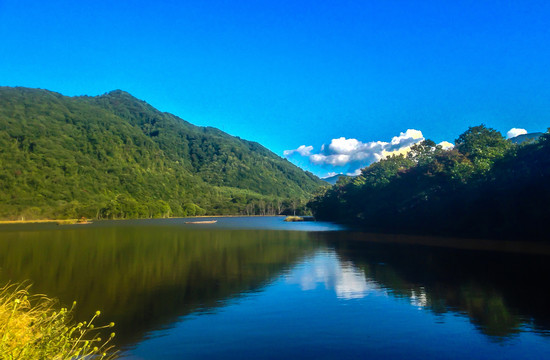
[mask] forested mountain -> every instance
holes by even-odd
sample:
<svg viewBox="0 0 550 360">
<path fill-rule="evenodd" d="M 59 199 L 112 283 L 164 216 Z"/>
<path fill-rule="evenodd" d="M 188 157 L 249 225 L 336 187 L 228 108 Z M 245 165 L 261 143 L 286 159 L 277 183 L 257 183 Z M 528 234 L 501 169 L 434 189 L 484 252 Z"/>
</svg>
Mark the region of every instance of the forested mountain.
<svg viewBox="0 0 550 360">
<path fill-rule="evenodd" d="M 542 134 L 537 140 L 517 145 L 507 140 L 497 131 L 482 125 L 470 128 L 455 141 L 455 149 L 444 150 L 432 141 L 426 140 L 413 146 L 407 155 L 393 156 L 365 168 L 358 177 L 339 182 L 330 188 L 324 188 L 309 204 L 315 216 L 322 219 L 353 223 L 374 231 L 395 232 L 414 232 L 495 237 L 513 237 L 517 239 L 548 238 L 550 191 L 550 133 Z"/>
<path fill-rule="evenodd" d="M 303 171 L 259 144 L 231 136 L 215 128 L 195 126 L 171 114 L 161 112 L 125 92 L 118 90 L 96 97 L 68 97 L 51 91 L 25 88 L 0 87 L 0 218 L 96 217 L 111 218 L 172 216 L 207 214 L 255 214 L 278 213 L 285 207 L 295 207 L 324 182 L 313 175 Z"/>
</svg>

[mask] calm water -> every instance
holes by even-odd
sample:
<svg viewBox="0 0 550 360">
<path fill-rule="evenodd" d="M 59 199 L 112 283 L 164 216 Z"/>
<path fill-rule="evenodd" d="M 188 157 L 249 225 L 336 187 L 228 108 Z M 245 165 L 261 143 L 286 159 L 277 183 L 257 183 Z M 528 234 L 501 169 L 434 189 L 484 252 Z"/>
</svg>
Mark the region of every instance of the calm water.
<svg viewBox="0 0 550 360">
<path fill-rule="evenodd" d="M 280 217 L 267 218 L 222 218 L 214 225 L 190 225 L 179 219 L 99 222 L 91 225 L 58 226 L 48 225 L 7 226 L 0 227 L 0 281 L 31 279 L 34 291 L 58 297 L 63 305 L 78 301 L 76 318 L 84 320 L 99 308 L 104 322 L 116 321 L 117 342 L 125 359 L 259 358 L 328 358 L 415 359 L 438 358 L 461 359 L 550 359 L 550 256 L 548 250 L 527 249 L 535 254 L 518 254 L 503 245 L 504 251 L 456 250 L 448 240 L 431 238 L 388 237 L 350 232 L 328 223 L 284 223 Z M 416 242 L 447 243 L 446 247 L 417 245 Z"/>
</svg>

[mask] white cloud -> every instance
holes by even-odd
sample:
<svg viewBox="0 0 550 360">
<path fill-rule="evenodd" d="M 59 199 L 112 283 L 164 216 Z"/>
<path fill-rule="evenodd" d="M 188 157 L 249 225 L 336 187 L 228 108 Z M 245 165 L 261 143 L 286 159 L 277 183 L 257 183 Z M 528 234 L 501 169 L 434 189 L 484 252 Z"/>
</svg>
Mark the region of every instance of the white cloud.
<svg viewBox="0 0 550 360">
<path fill-rule="evenodd" d="M 325 163 L 326 156 L 321 154 L 314 154 L 309 157 L 311 163 L 315 164 L 320 165 Z"/>
<path fill-rule="evenodd" d="M 309 146 L 301 145 L 297 150 L 298 153 L 303 156 L 307 156 L 310 155 L 311 151 L 313 150 L 313 146 Z"/>
<path fill-rule="evenodd" d="M 340 173 L 334 172 L 328 172 L 326 176 L 322 177 L 322 179 L 326 179 L 337 175 L 340 175 Z"/>
<path fill-rule="evenodd" d="M 412 129 L 408 129 L 405 133 L 401 132 L 399 136 L 396 136 L 392 138 L 391 143 L 393 145 L 397 145 L 411 142 L 411 140 L 420 140 L 415 142 L 418 142 L 424 140 L 422 132 L 418 130 Z"/>
<path fill-rule="evenodd" d="M 348 138 L 343 137 L 332 139 L 328 146 L 322 145 L 320 153 L 309 155 L 310 162 L 316 165 L 326 165 L 338 167 L 349 165 L 348 173 L 358 174 L 360 167 L 366 166 L 383 158 L 390 154 L 405 153 L 411 145 L 424 140 L 421 130 L 408 129 L 406 132 L 401 132 L 400 135 L 392 138 L 391 142 L 378 141 L 366 142 L 362 142 L 354 138 Z"/>
<path fill-rule="evenodd" d="M 346 173 L 346 175 L 351 176 L 357 176 L 361 174 L 361 168 L 356 169 L 355 171 Z"/>
<path fill-rule="evenodd" d="M 344 166 L 350 162 L 350 155 L 342 154 L 327 155 L 319 154 L 314 154 L 309 157 L 311 163 L 318 165 Z"/>
<path fill-rule="evenodd" d="M 449 150 L 454 148 L 454 144 L 451 143 L 446 141 L 443 141 L 436 145 L 442 146 L 441 147 L 445 150 Z"/>
<path fill-rule="evenodd" d="M 298 153 L 304 157 L 308 157 L 311 164 L 326 167 L 330 167 L 337 168 L 332 172 L 344 173 L 354 176 L 359 175 L 361 169 L 373 163 L 392 155 L 405 154 L 409 151 L 411 146 L 424 140 L 424 136 L 420 130 L 409 129 L 392 138 L 390 142 L 378 141 L 363 142 L 357 139 L 341 137 L 332 139 L 328 145 L 322 144 L 321 149 L 318 153 L 312 153 L 313 147 L 303 145 L 294 150 L 287 150 L 283 153 L 288 156 Z M 448 142 L 442 142 L 441 145 L 445 148 L 452 148 L 452 144 Z"/>
<path fill-rule="evenodd" d="M 507 139 L 510 139 L 520 135 L 526 134 L 528 133 L 525 129 L 517 128 L 511 128 L 507 133 Z"/>
<path fill-rule="evenodd" d="M 361 142 L 356 139 L 347 139 L 344 137 L 340 137 L 340 138 L 332 140 L 329 146 L 330 151 L 336 154 L 350 154 L 358 150 L 359 145 L 360 146 Z"/>
<path fill-rule="evenodd" d="M 295 153 L 297 153 L 301 155 L 302 156 L 308 156 L 310 155 L 312 150 L 313 150 L 313 146 L 308 146 L 302 145 L 297 148 L 297 149 L 290 150 L 286 150 L 282 153 L 287 157 L 292 155 Z"/>
</svg>

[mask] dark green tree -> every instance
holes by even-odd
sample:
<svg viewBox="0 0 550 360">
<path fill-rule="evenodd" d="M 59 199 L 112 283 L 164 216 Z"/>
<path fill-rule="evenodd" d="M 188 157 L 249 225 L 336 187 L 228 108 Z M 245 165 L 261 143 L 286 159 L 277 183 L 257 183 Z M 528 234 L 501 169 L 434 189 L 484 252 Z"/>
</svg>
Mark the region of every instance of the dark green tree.
<svg viewBox="0 0 550 360">
<path fill-rule="evenodd" d="M 546 224 L 550 221 L 547 205 L 550 201 L 550 133 L 543 134 L 538 141 L 516 145 L 503 139 L 501 134 L 482 125 L 470 128 L 456 140 L 457 148 L 450 150 L 444 150 L 427 141 L 415 145 L 407 156 L 390 157 L 363 169 L 361 175 L 346 183 L 339 183 L 317 194 L 309 203 L 314 215 L 321 219 L 346 222 L 366 227 L 370 231 L 405 232 L 421 232 L 451 235 L 459 235 L 522 239 L 540 239 L 547 238 Z"/>
<path fill-rule="evenodd" d="M 441 146 L 437 145 L 431 139 L 427 139 L 416 144 L 412 145 L 410 150 L 407 154 L 407 158 L 411 160 L 415 163 L 419 165 L 423 165 L 428 163 L 432 161 L 435 155 L 439 154 L 443 148 Z"/>
<path fill-rule="evenodd" d="M 478 170 L 485 172 L 489 170 L 496 159 L 503 157 L 506 151 L 513 145 L 503 137 L 501 133 L 482 124 L 478 126 L 472 127 L 462 134 L 455 141 L 456 147 L 459 152 L 470 158 Z"/>
</svg>

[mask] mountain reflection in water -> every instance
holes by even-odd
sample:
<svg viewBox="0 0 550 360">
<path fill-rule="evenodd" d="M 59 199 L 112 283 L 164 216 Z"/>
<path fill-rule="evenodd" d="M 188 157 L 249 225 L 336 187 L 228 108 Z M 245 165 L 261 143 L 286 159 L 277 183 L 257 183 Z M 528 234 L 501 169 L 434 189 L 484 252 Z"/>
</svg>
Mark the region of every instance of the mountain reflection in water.
<svg viewBox="0 0 550 360">
<path fill-rule="evenodd" d="M 158 222 L 144 222 L 93 224 L 84 229 L 80 227 L 32 226 L 22 231 L 0 231 L 0 282 L 29 280 L 34 284 L 31 291 L 57 297 L 64 306 L 77 300 L 76 319 L 86 319 L 98 309 L 102 311 L 100 320 L 116 322 L 117 341 L 120 346 L 137 342 L 150 331 L 168 326 L 180 316 L 199 310 L 207 310 L 222 306 L 227 299 L 257 290 L 295 261 L 313 249 L 306 232 L 254 230 L 197 230 L 172 226 L 156 226 Z"/>
<path fill-rule="evenodd" d="M 172 220 L 97 223 L 84 227 L 33 226 L 18 228 L 0 228 L 0 282 L 32 280 L 33 291 L 58 297 L 63 305 L 78 301 L 76 319 L 84 319 L 100 308 L 104 322 L 116 321 L 117 342 L 128 359 L 141 359 L 221 356 L 273 358 L 284 357 L 324 358 L 361 356 L 367 352 L 375 358 L 426 358 L 443 349 L 454 348 L 456 358 L 468 358 L 469 352 L 465 344 L 492 358 L 517 356 L 527 348 L 550 355 L 550 297 L 546 288 L 550 282 L 550 264 L 548 255 L 459 249 L 414 245 L 411 237 L 394 237 L 402 243 L 381 241 L 373 235 L 338 231 L 329 224 L 285 224 L 280 217 L 257 219 L 220 219 L 218 227 L 199 229 L 186 227 Z M 428 238 L 436 243 L 442 239 Z"/>
</svg>

